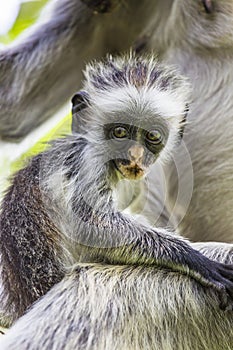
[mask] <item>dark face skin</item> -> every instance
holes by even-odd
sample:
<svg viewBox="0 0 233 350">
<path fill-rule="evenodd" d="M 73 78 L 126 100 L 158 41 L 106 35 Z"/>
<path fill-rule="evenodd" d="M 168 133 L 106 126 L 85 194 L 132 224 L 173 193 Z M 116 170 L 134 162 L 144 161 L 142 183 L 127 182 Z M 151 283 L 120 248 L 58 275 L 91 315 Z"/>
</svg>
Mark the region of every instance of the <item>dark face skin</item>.
<svg viewBox="0 0 233 350">
<path fill-rule="evenodd" d="M 112 166 L 122 177 L 133 180 L 138 180 L 146 174 L 150 165 L 152 165 L 165 145 L 167 138 L 162 128 L 157 126 L 153 126 L 147 130 L 140 127 L 128 124 L 118 123 L 112 123 L 104 126 L 104 131 L 106 139 L 110 142 L 110 146 L 115 155 L 113 160 L 111 160 Z"/>
</svg>

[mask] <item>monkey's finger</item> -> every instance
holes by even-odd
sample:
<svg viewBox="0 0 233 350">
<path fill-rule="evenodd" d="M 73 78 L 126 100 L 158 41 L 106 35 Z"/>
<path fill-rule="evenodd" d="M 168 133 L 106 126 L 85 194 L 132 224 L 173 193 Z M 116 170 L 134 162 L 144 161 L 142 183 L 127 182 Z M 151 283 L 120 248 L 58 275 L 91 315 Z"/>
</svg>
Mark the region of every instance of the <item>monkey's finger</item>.
<svg viewBox="0 0 233 350">
<path fill-rule="evenodd" d="M 217 282 L 216 280 L 214 284 L 214 288 L 217 289 L 217 293 L 219 298 L 219 308 L 226 311 L 233 310 L 233 283 L 230 282 L 226 279 L 222 279 L 222 282 Z"/>
<path fill-rule="evenodd" d="M 233 283 L 228 280 L 229 279 L 222 278 L 221 282 L 216 284 L 219 286 L 217 288 L 219 289 L 219 293 L 223 293 L 221 294 L 227 293 L 227 294 L 231 299 L 233 303 Z"/>
<path fill-rule="evenodd" d="M 228 295 L 226 292 L 220 292 L 218 293 L 219 301 L 220 301 L 219 306 L 221 310 L 231 310 L 233 306 L 233 304 Z"/>
<path fill-rule="evenodd" d="M 228 298 L 226 294 L 224 295 L 225 294 L 220 294 L 219 296 L 220 302 L 219 306 L 221 310 L 226 311 L 232 311 L 233 309 L 233 305 L 232 301 Z"/>
<path fill-rule="evenodd" d="M 220 266 L 219 270 L 219 274 L 227 279 L 231 281 L 233 281 L 233 265 L 222 265 L 224 266 Z"/>
<path fill-rule="evenodd" d="M 225 280 L 226 290 L 230 297 L 233 299 L 233 283 L 227 280 Z"/>
</svg>

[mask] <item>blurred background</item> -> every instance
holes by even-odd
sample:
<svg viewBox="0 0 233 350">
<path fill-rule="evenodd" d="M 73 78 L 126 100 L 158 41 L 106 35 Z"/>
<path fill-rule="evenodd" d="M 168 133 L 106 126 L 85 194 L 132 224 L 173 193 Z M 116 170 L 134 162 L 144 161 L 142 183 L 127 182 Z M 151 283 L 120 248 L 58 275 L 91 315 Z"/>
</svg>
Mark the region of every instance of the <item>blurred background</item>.
<svg viewBox="0 0 233 350">
<path fill-rule="evenodd" d="M 43 150 L 46 146 L 46 141 L 66 133 L 70 131 L 70 103 L 68 102 L 56 115 L 39 127 L 18 143 L 12 143 L 4 141 L 0 139 L 0 199 L 8 183 L 9 176 L 21 167 L 29 157 Z M 0 51 L 4 51 L 4 47 L 14 44 L 14 40 L 20 40 L 20 34 L 24 35 L 33 30 L 33 25 L 43 17 L 43 10 L 48 0 L 0 0 Z M 0 78 L 1 76 L 1 66 L 0 68 Z"/>
<path fill-rule="evenodd" d="M 37 19 L 39 15 L 41 10 L 44 6 L 48 0 L 0 0 L 0 39 L 1 43 L 5 43 L 6 44 L 10 42 L 16 38 L 23 30 L 27 28 L 34 23 Z"/>
</svg>

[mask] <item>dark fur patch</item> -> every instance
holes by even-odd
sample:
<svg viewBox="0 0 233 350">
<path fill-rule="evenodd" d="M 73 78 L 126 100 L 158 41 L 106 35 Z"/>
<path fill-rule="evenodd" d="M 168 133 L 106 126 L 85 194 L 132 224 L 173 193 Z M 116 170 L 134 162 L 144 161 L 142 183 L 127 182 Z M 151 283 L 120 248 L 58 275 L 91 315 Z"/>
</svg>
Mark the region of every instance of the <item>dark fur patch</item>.
<svg viewBox="0 0 233 350">
<path fill-rule="evenodd" d="M 103 62 L 102 64 L 95 66 L 88 71 L 89 77 L 91 82 L 96 89 L 103 90 L 108 90 L 113 86 L 117 87 L 121 87 L 128 84 L 135 86 L 136 88 L 140 88 L 144 86 L 150 87 L 157 86 L 163 90 L 168 90 L 171 86 L 175 87 L 179 81 L 172 71 L 168 71 L 165 67 L 160 65 L 155 59 L 149 66 L 148 64 L 148 60 L 142 57 L 134 56 L 133 58 L 129 57 L 128 61 L 121 62 L 110 58 Z"/>
<path fill-rule="evenodd" d="M 0 221 L 0 246 L 3 269 L 2 276 L 4 287 L 4 298 L 8 311 L 14 311 L 14 318 L 19 317 L 31 303 L 47 292 L 54 284 L 60 281 L 63 275 L 61 268 L 54 256 L 62 256 L 60 245 L 61 240 L 59 232 L 48 216 L 42 200 L 39 183 L 39 174 L 40 156 L 36 156 L 27 167 L 19 171 L 14 178 L 12 185 L 8 190 L 2 203 Z"/>
</svg>

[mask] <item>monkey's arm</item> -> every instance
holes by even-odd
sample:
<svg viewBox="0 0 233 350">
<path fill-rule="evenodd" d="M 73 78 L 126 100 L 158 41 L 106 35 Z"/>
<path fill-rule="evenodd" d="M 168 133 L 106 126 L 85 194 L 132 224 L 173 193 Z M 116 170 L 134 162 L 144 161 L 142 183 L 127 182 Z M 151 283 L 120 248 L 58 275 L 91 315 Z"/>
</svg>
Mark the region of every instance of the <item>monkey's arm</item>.
<svg viewBox="0 0 233 350">
<path fill-rule="evenodd" d="M 93 264 L 78 264 L 76 269 L 54 287 L 42 298 L 22 317 L 14 325 L 6 334 L 0 338 L 0 346 L 2 350 L 20 349 L 55 350 L 99 350 L 110 349 L 114 350 L 169 349 L 189 350 L 193 349 L 212 350 L 231 350 L 233 346 L 233 312 L 222 312 L 213 301 L 217 296 L 209 289 L 204 291 L 198 283 L 184 275 L 154 267 L 138 266 L 116 266 Z M 208 243 L 198 248 L 210 258 L 223 263 L 233 263 L 232 245 Z"/>
<path fill-rule="evenodd" d="M 113 264 L 153 265 L 165 267 L 191 276 L 205 286 L 212 287 L 218 291 L 221 299 L 220 307 L 225 308 L 228 302 L 226 296 L 233 297 L 233 265 L 226 265 L 210 260 L 196 250 L 192 248 L 190 244 L 180 237 L 171 234 L 166 230 L 150 228 L 142 225 L 119 212 L 115 212 L 111 217 L 106 217 L 105 213 L 102 220 L 100 215 L 96 226 L 96 217 L 94 225 L 85 224 L 80 227 L 84 228 L 85 237 L 78 237 L 86 247 L 82 246 L 81 253 L 82 261 L 91 262 L 102 261 Z"/>
<path fill-rule="evenodd" d="M 91 59 L 99 57 L 107 53 L 126 50 L 130 47 L 154 13 L 157 6 L 157 1 L 152 3 L 148 0 L 141 1 L 129 0 L 125 4 L 116 0 L 100 1 L 98 6 L 92 6 L 92 1 L 68 0 L 55 0 L 53 5 L 50 17 L 43 23 L 37 26 L 25 37 L 8 48 L 0 51 L 0 137 L 14 140 L 22 137 L 35 127 L 52 115 L 76 90 L 82 79 L 82 70 L 85 63 Z M 98 13 L 99 9 L 105 10 L 101 3 L 104 3 L 109 13 Z M 112 9 L 111 4 L 116 5 Z"/>
</svg>

